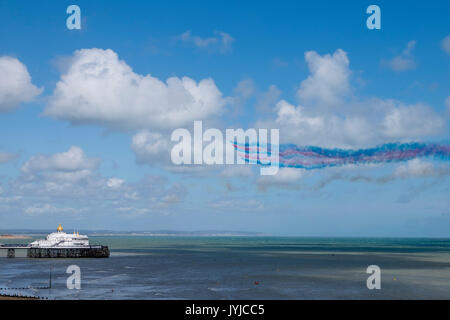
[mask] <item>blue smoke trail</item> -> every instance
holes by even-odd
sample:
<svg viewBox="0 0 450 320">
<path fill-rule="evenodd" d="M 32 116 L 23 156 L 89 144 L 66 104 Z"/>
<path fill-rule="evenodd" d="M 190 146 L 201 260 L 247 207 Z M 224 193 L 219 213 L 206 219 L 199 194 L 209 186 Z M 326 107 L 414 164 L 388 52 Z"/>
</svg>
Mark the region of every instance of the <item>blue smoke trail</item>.
<svg viewBox="0 0 450 320">
<path fill-rule="evenodd" d="M 312 146 L 297 146 L 293 144 L 284 144 L 279 146 L 279 167 L 285 167 L 302 168 L 307 170 L 338 166 L 349 164 L 360 164 L 383 163 L 397 162 L 410 160 L 415 158 L 428 157 L 440 160 L 446 161 L 450 160 L 450 145 L 445 145 L 433 143 L 424 143 L 415 142 L 411 143 L 390 143 L 367 149 L 331 149 Z M 255 162 L 262 165 L 267 165 L 268 162 L 275 161 L 275 157 L 271 154 L 270 145 L 246 144 L 232 143 L 240 156 L 247 161 Z"/>
</svg>

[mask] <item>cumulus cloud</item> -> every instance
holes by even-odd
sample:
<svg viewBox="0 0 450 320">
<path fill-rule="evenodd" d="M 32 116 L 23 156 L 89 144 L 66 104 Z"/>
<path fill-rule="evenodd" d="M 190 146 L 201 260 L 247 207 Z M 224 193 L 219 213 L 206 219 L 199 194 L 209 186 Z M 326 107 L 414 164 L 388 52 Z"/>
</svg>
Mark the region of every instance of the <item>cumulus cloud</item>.
<svg viewBox="0 0 450 320">
<path fill-rule="evenodd" d="M 416 40 L 413 40 L 408 42 L 405 48 L 400 55 L 395 56 L 395 57 L 390 60 L 382 60 L 382 64 L 390 68 L 395 71 L 400 72 L 408 70 L 415 69 L 416 65 L 416 64 L 412 55 L 412 52 L 416 44 Z"/>
<path fill-rule="evenodd" d="M 170 141 L 171 133 L 151 132 L 147 130 L 143 130 L 134 135 L 132 139 L 131 148 L 134 152 L 136 156 L 136 162 L 139 164 L 145 164 L 153 166 L 156 165 L 162 166 L 166 169 L 172 172 L 185 173 L 195 173 L 208 170 L 202 166 L 192 166 L 174 165 L 171 159 L 171 148 L 174 146 L 175 142 Z M 201 148 L 198 151 L 203 152 L 202 146 L 191 146 L 193 154 L 197 148 Z"/>
<path fill-rule="evenodd" d="M 75 182 L 89 177 L 92 173 L 92 171 L 98 167 L 100 163 L 100 159 L 90 158 L 86 157 L 83 150 L 79 147 L 73 146 L 66 152 L 59 153 L 52 155 L 40 155 L 34 156 L 22 166 L 21 171 L 28 180 L 33 180 L 41 178 L 48 178 L 52 180 L 63 182 Z"/>
<path fill-rule="evenodd" d="M 421 177 L 434 175 L 435 171 L 432 163 L 426 162 L 420 159 L 414 159 L 409 161 L 405 164 L 403 164 L 397 167 L 393 175 L 396 177 L 404 178 L 411 177 Z"/>
<path fill-rule="evenodd" d="M 396 180 L 400 179 L 417 178 L 443 178 L 450 175 L 450 168 L 447 166 L 436 166 L 432 163 L 421 159 L 412 159 L 403 164 L 398 165 L 392 174 L 381 177 L 373 180 L 378 183 L 385 183 Z"/>
<path fill-rule="evenodd" d="M 299 187 L 298 182 L 302 179 L 305 174 L 305 169 L 289 168 L 279 168 L 278 173 L 274 175 L 270 176 L 261 176 L 258 180 L 258 186 L 261 191 L 265 191 L 270 187 L 280 187 L 290 189 L 298 189 Z"/>
<path fill-rule="evenodd" d="M 60 119 L 66 120 L 74 124 L 96 124 L 118 129 L 142 129 L 146 128 L 165 129 L 177 127 L 192 121 L 219 114 L 225 104 L 225 100 L 212 79 L 204 79 L 198 82 L 186 77 L 181 78 L 171 77 L 165 82 L 149 75 L 142 75 L 135 73 L 113 50 L 91 49 L 84 49 L 75 52 L 67 71 L 58 82 L 51 98 L 44 111 L 45 115 Z"/>
<path fill-rule="evenodd" d="M 116 178 L 111 178 L 109 179 L 108 179 L 107 183 L 106 183 L 109 188 L 120 188 L 125 182 L 125 180 Z"/>
<path fill-rule="evenodd" d="M 441 132 L 445 124 L 442 118 L 429 107 L 421 104 L 415 105 L 405 105 L 401 103 L 392 101 L 388 103 L 378 102 L 388 108 L 384 112 L 371 117 L 370 107 L 377 108 L 377 102 L 374 101 L 365 105 L 368 115 L 358 114 L 358 112 L 341 115 L 329 112 L 317 113 L 315 109 L 301 106 L 295 106 L 282 99 L 276 106 L 276 119 L 272 122 L 261 122 L 257 125 L 261 127 L 267 126 L 280 128 L 280 139 L 287 143 L 295 143 L 301 145 L 316 145 L 324 147 L 337 147 L 346 148 L 365 147 L 392 141 L 409 141 Z"/>
<path fill-rule="evenodd" d="M 349 78 L 350 74 L 349 65 L 349 60 L 345 51 L 339 49 L 331 55 L 330 54 L 320 55 L 314 51 L 309 51 L 305 53 L 305 59 L 309 69 L 310 73 L 307 79 L 302 82 L 297 94 L 302 102 L 310 102 L 330 104 L 334 104 L 339 102 L 341 97 L 346 95 L 350 92 Z"/>
<path fill-rule="evenodd" d="M 68 216 L 77 213 L 81 213 L 85 216 L 95 213 L 109 217 L 112 212 L 120 212 L 124 215 L 134 214 L 137 210 L 125 211 L 116 210 L 119 208 L 140 208 L 140 213 L 167 213 L 185 197 L 186 191 L 182 185 L 170 182 L 167 178 L 159 176 L 146 176 L 135 182 L 131 182 L 115 177 L 104 178 L 99 169 L 100 159 L 88 157 L 80 147 L 71 147 L 68 151 L 49 155 L 36 155 L 30 158 L 22 167 L 21 174 L 16 178 L 10 180 L 0 197 L 0 203 L 3 211 L 22 213 L 33 215 L 45 215 L 52 214 Z"/>
<path fill-rule="evenodd" d="M 444 51 L 445 52 L 450 55 L 450 35 L 446 36 L 441 42 L 441 46 Z"/>
<path fill-rule="evenodd" d="M 234 42 L 234 38 L 226 32 L 220 31 L 214 31 L 215 36 L 209 37 L 202 37 L 195 35 L 189 30 L 176 37 L 176 39 L 184 43 L 191 44 L 198 48 L 215 48 L 219 50 L 219 52 L 224 53 L 231 51 L 232 47 L 232 43 Z"/>
<path fill-rule="evenodd" d="M 370 175 L 371 169 L 379 167 L 377 165 L 351 166 L 331 168 L 327 173 L 325 178 L 318 182 L 312 189 L 316 191 L 325 187 L 335 181 L 345 181 L 355 183 L 361 182 L 379 184 L 384 184 L 399 180 L 414 178 L 433 179 L 437 178 L 441 179 L 450 175 L 450 168 L 444 165 L 438 166 L 428 161 L 421 159 L 413 159 L 404 163 L 396 165 L 396 166 L 392 173 L 379 176 L 371 174 Z"/>
<path fill-rule="evenodd" d="M 0 56 L 0 112 L 6 112 L 16 108 L 22 103 L 30 102 L 36 98 L 41 93 L 43 89 L 38 88 L 32 84 L 30 75 L 25 65 L 15 58 L 6 56 Z"/>
<path fill-rule="evenodd" d="M 264 178 L 269 179 L 272 181 L 282 183 L 287 183 L 297 181 L 301 178 L 303 177 L 305 170 L 292 168 L 280 168 L 277 174 L 270 176 L 264 176 L 260 178 Z"/>
<path fill-rule="evenodd" d="M 136 159 L 137 163 L 142 164 L 168 163 L 170 159 L 170 143 L 167 135 L 162 134 L 157 132 L 142 131 L 133 136 L 132 141 L 131 147 L 136 155 Z"/>
<path fill-rule="evenodd" d="M 401 139 L 411 137 L 429 136 L 441 131 L 445 123 L 441 116 L 437 115 L 430 107 L 422 104 L 418 104 L 409 106 L 401 105 L 389 111 L 386 115 L 383 121 L 383 125 L 384 133 L 387 137 L 395 139 Z"/>
<path fill-rule="evenodd" d="M 295 143 L 299 145 L 315 145 L 325 147 L 355 148 L 364 147 L 372 147 L 378 144 L 395 141 L 405 142 L 419 139 L 441 133 L 445 126 L 445 122 L 442 116 L 438 114 L 429 106 L 423 103 L 407 104 L 395 100 L 374 98 L 364 99 L 359 99 L 350 94 L 353 90 L 349 80 L 351 72 L 346 52 L 338 50 L 332 55 L 328 54 L 321 57 L 316 53 L 308 53 L 305 58 L 309 56 L 309 62 L 311 75 L 301 83 L 298 95 L 302 103 L 296 106 L 284 100 L 279 101 L 274 109 L 276 119 L 257 122 L 256 126 L 264 128 L 279 128 L 281 141 L 287 143 Z M 329 107 L 323 108 L 324 104 Z"/>
</svg>

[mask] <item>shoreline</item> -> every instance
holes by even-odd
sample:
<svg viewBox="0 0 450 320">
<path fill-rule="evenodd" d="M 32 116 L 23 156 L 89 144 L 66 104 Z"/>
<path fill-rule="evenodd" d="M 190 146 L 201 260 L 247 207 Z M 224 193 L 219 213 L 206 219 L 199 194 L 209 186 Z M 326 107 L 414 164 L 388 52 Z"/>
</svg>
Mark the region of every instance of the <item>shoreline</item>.
<svg viewBox="0 0 450 320">
<path fill-rule="evenodd" d="M 0 239 L 4 239 L 8 240 L 9 239 L 13 240 L 20 239 L 31 239 L 31 236 L 25 235 L 16 235 L 6 234 L 2 234 L 1 236 L 0 234 Z"/>
<path fill-rule="evenodd" d="M 0 295 L 0 301 L 3 300 L 41 300 L 40 298 L 36 297 L 30 297 L 16 296 L 4 295 Z"/>
</svg>

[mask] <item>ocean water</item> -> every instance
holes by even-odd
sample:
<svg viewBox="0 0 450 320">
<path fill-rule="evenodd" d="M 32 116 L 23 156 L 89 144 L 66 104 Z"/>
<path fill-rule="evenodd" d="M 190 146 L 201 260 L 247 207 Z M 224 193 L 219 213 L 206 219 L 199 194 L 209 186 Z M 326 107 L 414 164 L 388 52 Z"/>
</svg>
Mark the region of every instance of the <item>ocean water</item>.
<svg viewBox="0 0 450 320">
<path fill-rule="evenodd" d="M 0 259 L 0 288 L 30 288 L 6 291 L 57 299 L 450 299 L 450 239 L 399 239 L 256 237 L 173 237 L 116 236 L 112 237 L 90 237 L 91 242 L 108 245 L 112 256 L 108 259 Z M 378 265 L 381 269 L 381 290 L 369 290 L 365 283 L 369 276 L 366 272 L 368 265 Z M 81 290 L 69 290 L 65 284 L 69 276 L 66 272 L 69 265 L 78 265 L 81 270 Z M 52 289 L 33 289 L 49 285 L 50 271 L 52 280 Z M 30 240 L 10 240 L 2 242 L 31 242 Z"/>
</svg>

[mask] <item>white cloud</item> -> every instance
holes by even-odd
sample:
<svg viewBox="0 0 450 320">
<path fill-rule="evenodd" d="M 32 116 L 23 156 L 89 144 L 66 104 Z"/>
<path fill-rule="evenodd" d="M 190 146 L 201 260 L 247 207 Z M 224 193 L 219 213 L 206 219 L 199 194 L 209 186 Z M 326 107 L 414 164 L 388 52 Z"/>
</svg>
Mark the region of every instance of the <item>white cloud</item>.
<svg viewBox="0 0 450 320">
<path fill-rule="evenodd" d="M 331 183 L 335 181 L 345 181 L 353 183 L 359 183 L 363 182 L 368 183 L 384 184 L 401 179 L 417 178 L 432 179 L 441 179 L 450 175 L 450 167 L 443 165 L 436 166 L 431 162 L 423 161 L 425 160 L 417 158 L 398 165 L 392 173 L 376 177 L 370 174 L 368 174 L 371 170 L 380 166 L 380 164 L 358 165 L 349 165 L 327 169 L 327 177 L 319 182 L 314 188 L 315 191 L 323 188 Z"/>
<path fill-rule="evenodd" d="M 182 166 L 174 165 L 171 159 L 171 148 L 175 143 L 169 140 L 170 138 L 170 133 L 151 132 L 146 130 L 144 130 L 134 135 L 132 139 L 131 148 L 134 152 L 136 156 L 136 162 L 139 164 L 146 164 L 151 166 L 158 165 L 163 166 L 168 170 L 172 172 L 185 173 L 192 173 L 206 170 L 204 166 L 190 166 L 192 165 Z M 200 152 L 204 152 L 201 146 L 193 146 L 192 152 L 195 152 L 194 148 L 200 147 Z"/>
<path fill-rule="evenodd" d="M 450 35 L 449 35 L 445 37 L 441 42 L 442 49 L 448 54 L 450 55 Z"/>
<path fill-rule="evenodd" d="M 421 104 L 409 106 L 400 106 L 390 111 L 385 117 L 383 123 L 384 133 L 388 138 L 401 139 L 411 137 L 429 136 L 441 131 L 445 124 L 444 120 L 429 107 Z"/>
<path fill-rule="evenodd" d="M 264 191 L 270 187 L 282 187 L 290 189 L 294 189 L 298 188 L 298 183 L 304 176 L 306 171 L 304 169 L 292 168 L 279 168 L 278 173 L 274 175 L 270 176 L 261 176 L 258 180 L 258 185 L 259 189 Z"/>
<path fill-rule="evenodd" d="M 45 179 L 41 181 L 28 181 L 21 179 L 13 180 L 9 189 L 4 192 L 8 194 L 17 194 L 17 196 L 0 197 L 0 203 L 9 208 L 8 212 L 24 212 L 28 214 L 60 214 L 86 212 L 97 215 L 110 217 L 111 212 L 118 208 L 142 208 L 141 213 L 165 213 L 170 212 L 171 208 L 182 201 L 186 193 L 182 186 L 171 184 L 157 177 L 145 178 L 135 183 L 128 183 L 124 181 L 119 187 L 110 187 L 111 182 L 97 175 L 81 181 L 62 182 L 51 182 L 54 188 L 48 188 L 49 181 Z M 43 205 L 35 205 L 36 199 L 47 202 Z M 61 202 L 70 204 L 70 206 L 58 206 Z M 13 203 L 13 199 L 21 200 Z"/>
<path fill-rule="evenodd" d="M 25 65 L 15 58 L 6 56 L 0 56 L 0 112 L 7 112 L 17 107 L 22 103 L 29 102 L 33 100 L 43 91 L 31 83 L 31 78 Z"/>
<path fill-rule="evenodd" d="M 415 69 L 416 65 L 416 64 L 412 55 L 412 52 L 416 44 L 416 40 L 412 40 L 407 43 L 406 47 L 402 52 L 400 55 L 396 56 L 390 60 L 387 61 L 385 60 L 382 61 L 382 64 L 387 66 L 394 70 L 395 71 L 399 72 L 408 70 Z"/>
<path fill-rule="evenodd" d="M 271 123 L 262 122 L 257 125 L 261 127 L 272 127 L 280 129 L 280 139 L 286 143 L 295 143 L 301 145 L 316 145 L 324 147 L 344 147 L 367 144 L 373 140 L 373 128 L 369 123 L 367 119 L 361 116 L 354 116 L 340 117 L 332 113 L 319 113 L 309 110 L 305 107 L 292 105 L 282 99 L 276 106 L 276 119 Z"/>
<path fill-rule="evenodd" d="M 160 133 L 156 133 L 147 131 L 141 131 L 132 138 L 131 148 L 135 152 L 136 156 L 137 163 L 144 164 L 168 163 L 170 159 L 170 144 L 168 139 L 168 135 L 164 135 Z"/>
<path fill-rule="evenodd" d="M 13 178 L 8 181 L 8 187 L 4 189 L 0 197 L 0 212 L 35 215 L 42 215 L 55 214 L 59 216 L 65 215 L 70 219 L 69 215 L 74 213 L 87 212 L 84 218 L 90 215 L 102 216 L 107 220 L 119 208 L 133 207 L 142 209 L 140 213 L 157 214 L 170 213 L 171 209 L 184 199 L 186 191 L 181 184 L 171 182 L 165 177 L 154 175 L 147 175 L 136 182 L 130 182 L 114 177 L 105 178 L 101 174 L 99 169 L 100 159 L 88 157 L 80 147 L 72 147 L 68 151 L 49 155 L 36 155 L 30 158 L 22 167 L 21 173 L 17 178 Z M 134 212 L 122 212 L 125 218 Z"/>
<path fill-rule="evenodd" d="M 32 206 L 25 208 L 24 212 L 27 214 L 32 215 L 46 214 L 67 213 L 76 214 L 86 210 L 84 209 L 77 209 L 69 207 L 56 207 L 50 204 L 43 204 L 45 205 L 37 206 Z"/>
<path fill-rule="evenodd" d="M 180 41 L 191 44 L 199 48 L 218 48 L 219 52 L 224 53 L 231 51 L 232 47 L 232 43 L 234 42 L 234 38 L 226 32 L 220 31 L 215 31 L 215 36 L 211 37 L 202 37 L 192 34 L 190 30 L 188 30 L 175 38 Z"/>
<path fill-rule="evenodd" d="M 283 183 L 287 183 L 294 182 L 300 180 L 303 176 L 305 172 L 306 171 L 302 169 L 290 168 L 280 168 L 277 174 L 276 174 L 272 176 L 263 176 L 275 182 Z"/>
<path fill-rule="evenodd" d="M 125 182 L 125 180 L 116 178 L 110 178 L 107 182 L 107 186 L 110 188 L 120 188 Z"/>
<path fill-rule="evenodd" d="M 347 95 L 350 91 L 349 78 L 350 74 L 349 65 L 349 60 L 346 53 L 339 48 L 333 55 L 327 54 L 320 56 L 316 51 L 309 51 L 305 53 L 305 59 L 311 74 L 301 84 L 297 94 L 302 102 L 314 102 L 320 104 L 326 104 L 331 105 L 339 102 L 342 97 Z"/>
<path fill-rule="evenodd" d="M 413 140 L 418 140 L 441 133 L 446 124 L 442 116 L 438 114 L 429 106 L 422 103 L 412 104 L 405 104 L 400 101 L 374 98 L 364 99 L 358 99 L 349 93 L 353 91 L 349 81 L 349 63 L 345 51 L 338 50 L 332 55 L 325 55 L 321 57 L 315 53 L 309 55 L 315 57 L 309 60 L 311 75 L 302 83 L 299 93 L 300 98 L 310 97 L 301 104 L 296 106 L 284 100 L 279 101 L 275 108 L 275 119 L 256 122 L 256 126 L 262 128 L 280 128 L 280 140 L 285 143 L 294 143 L 300 145 L 315 145 L 325 147 L 355 148 L 370 147 L 379 144 L 395 141 L 407 142 Z M 340 79 L 344 83 L 341 87 L 338 80 L 325 80 L 321 82 L 317 79 L 326 79 L 328 74 L 334 79 Z M 337 102 L 323 108 L 332 101 Z M 334 71 L 327 74 L 326 70 Z M 319 87 L 314 92 L 313 87 Z M 313 100 L 312 95 L 317 95 Z"/>
<path fill-rule="evenodd" d="M 57 84 L 52 96 L 44 111 L 45 115 L 69 121 L 74 124 L 98 124 L 113 128 L 124 129 L 154 128 L 159 129 L 175 128 L 194 120 L 200 120 L 220 113 L 225 103 L 221 93 L 212 79 L 205 79 L 197 82 L 187 77 L 180 78 L 174 77 L 168 79 L 165 83 L 156 78 L 149 75 L 140 75 L 135 72 L 111 50 L 93 49 L 84 49 L 76 51 L 67 72 L 61 76 L 61 80 Z"/>
<path fill-rule="evenodd" d="M 263 127 L 267 125 L 273 127 L 280 128 L 280 138 L 285 142 L 296 143 L 300 145 L 315 145 L 325 147 L 340 147 L 345 148 L 371 146 L 377 144 L 395 141 L 409 141 L 439 133 L 445 125 L 444 120 L 429 107 L 423 104 L 407 105 L 392 101 L 378 101 L 388 109 L 372 117 L 374 110 L 370 110 L 371 106 L 376 109 L 376 105 L 365 104 L 367 115 L 355 114 L 340 115 L 332 113 L 316 113 L 312 110 L 300 105 L 296 107 L 283 100 L 276 105 L 277 117 L 273 123 L 259 122 L 258 126 Z"/>
<path fill-rule="evenodd" d="M 6 163 L 15 159 L 19 156 L 16 154 L 5 152 L 0 152 L 0 164 L 5 163 Z"/>
<path fill-rule="evenodd" d="M 75 182 L 91 176 L 93 170 L 97 168 L 100 163 L 100 159 L 87 158 L 83 151 L 80 147 L 72 146 L 67 152 L 59 153 L 50 156 L 42 155 L 38 155 L 33 157 L 24 164 L 21 169 L 27 180 L 32 180 L 41 178 L 45 178 L 53 181 L 66 182 Z"/>
<path fill-rule="evenodd" d="M 420 177 L 431 176 L 435 173 L 434 168 L 432 163 L 425 162 L 419 159 L 414 159 L 409 161 L 405 164 L 397 167 L 393 175 L 395 177 L 403 178 L 412 177 Z"/>
<path fill-rule="evenodd" d="M 416 178 L 420 177 L 425 178 L 442 178 L 450 175 L 450 168 L 444 165 L 434 166 L 432 162 L 427 162 L 421 159 L 413 159 L 406 162 L 406 164 L 399 165 L 395 170 L 392 175 L 379 179 L 379 181 L 384 182 L 390 181 L 395 179 Z"/>
</svg>

